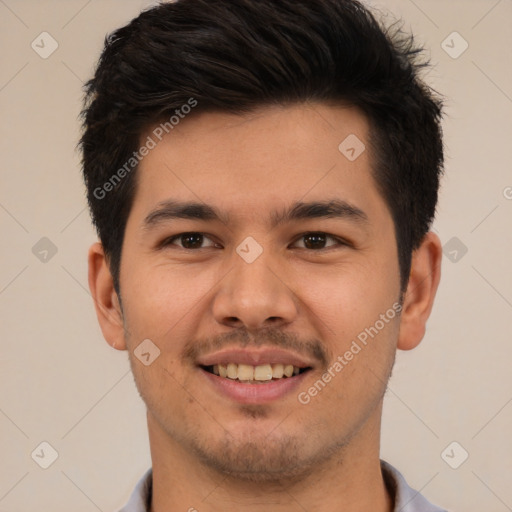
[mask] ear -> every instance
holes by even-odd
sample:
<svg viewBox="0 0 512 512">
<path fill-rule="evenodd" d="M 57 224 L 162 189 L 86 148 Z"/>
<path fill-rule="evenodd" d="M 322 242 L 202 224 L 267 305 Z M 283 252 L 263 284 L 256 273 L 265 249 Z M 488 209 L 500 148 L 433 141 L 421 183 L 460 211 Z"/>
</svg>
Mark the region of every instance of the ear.
<svg viewBox="0 0 512 512">
<path fill-rule="evenodd" d="M 90 291 L 93 298 L 98 319 L 105 340 L 113 347 L 119 350 L 126 350 L 126 345 L 124 333 L 123 316 L 118 297 L 114 287 L 113 280 L 103 248 L 100 243 L 95 243 L 90 247 L 88 255 L 88 278 Z"/>
<path fill-rule="evenodd" d="M 424 237 L 420 246 L 413 253 L 409 281 L 404 297 L 401 316 L 400 330 L 397 348 L 404 350 L 409 350 L 414 348 L 420 343 L 424 336 L 426 327 L 426 322 L 430 315 L 440 279 L 441 273 L 442 247 L 439 237 L 432 232 L 428 232 Z"/>
</svg>

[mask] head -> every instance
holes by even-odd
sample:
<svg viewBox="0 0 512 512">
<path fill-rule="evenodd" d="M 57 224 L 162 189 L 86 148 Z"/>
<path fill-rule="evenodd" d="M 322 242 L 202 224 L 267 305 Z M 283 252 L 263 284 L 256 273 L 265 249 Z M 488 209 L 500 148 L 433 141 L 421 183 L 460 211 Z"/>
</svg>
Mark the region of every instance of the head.
<svg viewBox="0 0 512 512">
<path fill-rule="evenodd" d="M 129 349 L 135 378 L 154 425 L 214 467 L 244 473 L 236 464 L 243 449 L 253 477 L 304 468 L 336 451 L 376 419 L 397 348 L 412 348 L 421 340 L 439 279 L 439 241 L 428 231 L 435 213 L 443 156 L 441 132 L 441 102 L 418 75 L 425 63 L 418 60 L 420 49 L 397 27 L 385 29 L 358 1 L 338 0 L 180 0 L 151 8 L 108 37 L 93 78 L 87 83 L 81 144 L 89 204 L 101 244 L 90 252 L 90 281 L 104 335 L 113 346 Z M 311 363 L 301 382 L 312 384 L 338 361 L 371 326 L 376 331 L 353 359 L 314 402 L 303 408 L 298 400 L 248 404 L 228 403 L 195 381 L 211 353 L 228 347 L 267 346 L 289 348 Z M 296 244 L 299 231 L 332 233 L 341 244 L 320 254 Z M 141 365 L 133 353 L 143 339 L 151 339 L 161 354 L 150 366 Z M 200 237 L 199 252 L 189 245 L 177 247 L 176 233 L 209 233 L 206 249 Z M 241 258 L 240 243 L 250 243 L 246 250 L 261 253 L 251 263 Z M 331 405 L 343 403 L 332 422 L 324 421 Z M 319 432 L 296 452 L 307 431 L 317 427 Z M 269 429 L 285 412 L 292 417 L 275 430 Z M 176 202 L 196 202 L 176 215 Z M 299 215 L 284 215 L 295 203 L 314 203 L 292 210 Z M 200 416 L 209 427 L 208 434 L 195 421 Z M 220 423 L 211 418 L 224 406 Z M 181 387 L 191 396 L 176 398 Z"/>
</svg>

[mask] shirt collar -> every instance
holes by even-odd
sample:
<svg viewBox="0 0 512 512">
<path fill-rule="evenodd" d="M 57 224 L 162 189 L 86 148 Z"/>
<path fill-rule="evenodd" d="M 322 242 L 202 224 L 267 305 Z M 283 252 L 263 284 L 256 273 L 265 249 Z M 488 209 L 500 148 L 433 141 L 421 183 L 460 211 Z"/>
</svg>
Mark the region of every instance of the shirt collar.
<svg viewBox="0 0 512 512">
<path fill-rule="evenodd" d="M 438 507 L 429 502 L 420 492 L 410 487 L 401 473 L 390 464 L 385 461 L 381 460 L 381 468 L 384 479 L 389 491 L 394 498 L 394 507 L 393 512 L 446 512 L 445 510 Z"/>
</svg>

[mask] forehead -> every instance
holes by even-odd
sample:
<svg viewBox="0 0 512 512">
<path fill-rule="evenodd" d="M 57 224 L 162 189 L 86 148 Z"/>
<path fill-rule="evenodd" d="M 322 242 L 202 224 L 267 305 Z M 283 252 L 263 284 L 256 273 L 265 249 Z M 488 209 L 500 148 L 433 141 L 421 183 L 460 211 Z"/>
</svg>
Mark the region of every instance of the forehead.
<svg viewBox="0 0 512 512">
<path fill-rule="evenodd" d="M 369 127 L 366 117 L 356 108 L 315 104 L 306 104 L 283 107 L 264 107 L 242 116 L 221 112 L 197 112 L 183 119 L 158 140 L 158 125 L 151 127 L 140 137 L 143 144 L 149 137 L 157 143 L 140 163 L 137 172 L 137 188 L 134 206 L 140 216 L 147 216 L 150 209 L 172 197 L 215 205 L 234 221 L 263 211 L 274 212 L 289 204 L 328 198 L 337 198 L 361 209 L 371 208 L 370 202 L 381 201 L 372 178 L 368 141 Z"/>
</svg>

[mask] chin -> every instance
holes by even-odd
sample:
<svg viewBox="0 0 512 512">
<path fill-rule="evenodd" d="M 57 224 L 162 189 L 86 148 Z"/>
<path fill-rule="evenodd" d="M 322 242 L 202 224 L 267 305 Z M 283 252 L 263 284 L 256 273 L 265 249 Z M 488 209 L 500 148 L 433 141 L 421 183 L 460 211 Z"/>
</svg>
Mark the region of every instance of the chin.
<svg viewBox="0 0 512 512">
<path fill-rule="evenodd" d="M 341 446 L 331 446 L 315 447 L 307 443 L 308 439 L 312 441 L 311 436 L 284 436 L 276 437 L 275 432 L 263 433 L 249 434 L 235 438 L 227 434 L 224 439 L 215 441 L 203 439 L 198 443 L 193 441 L 191 447 L 196 454 L 207 467 L 239 481 L 251 482 L 270 483 L 282 480 L 292 481 L 301 480 L 318 471 L 318 465 L 339 453 Z"/>
</svg>

